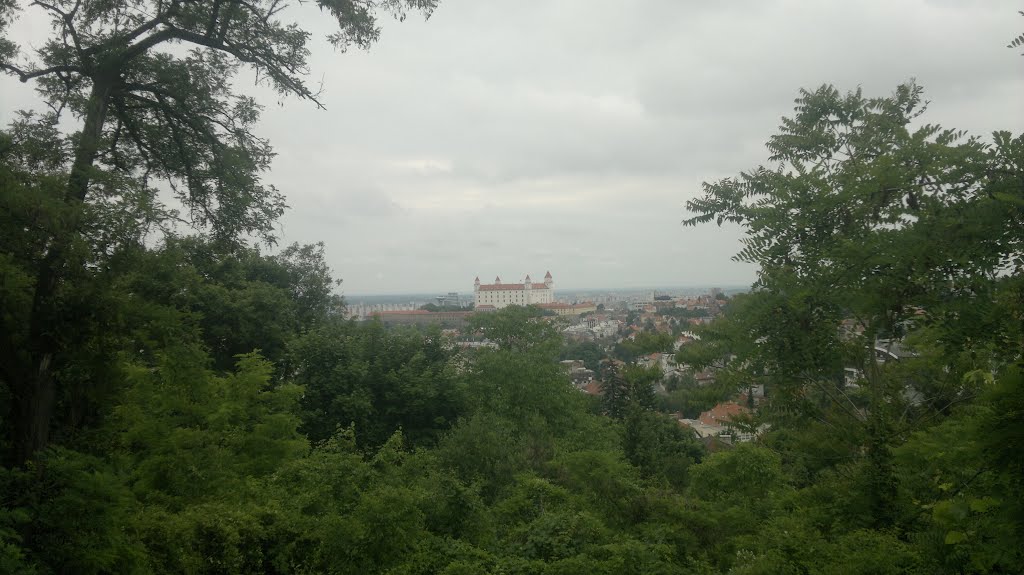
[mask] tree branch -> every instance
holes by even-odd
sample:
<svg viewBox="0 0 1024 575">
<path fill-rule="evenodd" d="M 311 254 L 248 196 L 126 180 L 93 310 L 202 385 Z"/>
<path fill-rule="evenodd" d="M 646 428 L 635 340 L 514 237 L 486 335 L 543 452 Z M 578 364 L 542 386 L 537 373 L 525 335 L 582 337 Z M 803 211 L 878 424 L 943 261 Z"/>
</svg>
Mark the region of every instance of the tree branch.
<svg viewBox="0 0 1024 575">
<path fill-rule="evenodd" d="M 0 70 L 4 70 L 17 76 L 22 83 L 24 83 L 31 79 L 55 73 L 70 73 L 72 72 L 81 74 L 83 71 L 80 67 L 69 65 L 58 65 L 36 70 L 24 70 L 11 64 L 4 63 L 0 63 Z"/>
</svg>

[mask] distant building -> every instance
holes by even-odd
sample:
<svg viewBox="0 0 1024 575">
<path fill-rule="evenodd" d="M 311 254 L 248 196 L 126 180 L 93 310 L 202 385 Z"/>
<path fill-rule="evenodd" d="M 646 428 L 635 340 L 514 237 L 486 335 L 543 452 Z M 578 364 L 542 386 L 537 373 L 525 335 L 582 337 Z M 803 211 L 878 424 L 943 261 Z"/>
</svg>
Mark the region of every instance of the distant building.
<svg viewBox="0 0 1024 575">
<path fill-rule="evenodd" d="M 443 307 L 462 307 L 462 302 L 457 292 L 449 292 L 445 295 L 435 297 L 438 306 Z"/>
<path fill-rule="evenodd" d="M 377 311 L 370 314 L 368 319 L 378 319 L 386 324 L 403 325 L 409 325 L 416 324 L 421 325 L 432 324 L 453 325 L 460 326 L 465 324 L 472 312 L 466 311 L 454 311 L 432 312 L 424 310 L 394 310 L 392 311 Z"/>
<path fill-rule="evenodd" d="M 552 312 L 560 316 L 573 316 L 596 312 L 597 308 L 593 302 L 584 302 L 576 304 L 561 303 L 555 302 L 553 303 L 540 303 L 536 305 L 541 308 Z"/>
<path fill-rule="evenodd" d="M 767 430 L 767 425 L 763 424 L 753 433 L 736 429 L 733 420 L 751 412 L 748 408 L 735 402 L 724 402 L 717 405 L 710 410 L 701 413 L 699 419 L 694 420 L 686 419 L 679 419 L 679 424 L 692 428 L 701 438 L 718 437 L 731 443 L 752 441 L 756 436 Z"/>
<path fill-rule="evenodd" d="M 512 305 L 524 306 L 538 304 L 549 304 L 554 302 L 553 278 L 548 271 L 542 283 L 534 283 L 528 274 L 523 283 L 502 283 L 500 277 L 496 277 L 494 284 L 481 284 L 478 276 L 474 283 L 475 307 L 488 306 L 499 309 Z"/>
</svg>

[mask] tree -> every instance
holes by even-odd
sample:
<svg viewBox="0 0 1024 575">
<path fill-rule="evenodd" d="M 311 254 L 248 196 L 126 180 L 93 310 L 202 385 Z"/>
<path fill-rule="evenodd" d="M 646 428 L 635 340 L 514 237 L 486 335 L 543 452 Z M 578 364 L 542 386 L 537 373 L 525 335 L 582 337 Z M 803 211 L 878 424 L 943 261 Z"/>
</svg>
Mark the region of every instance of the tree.
<svg viewBox="0 0 1024 575">
<path fill-rule="evenodd" d="M 543 319 L 543 311 L 535 306 L 509 306 L 493 312 L 476 313 L 468 320 L 472 329 L 482 331 L 486 337 L 497 344 L 501 349 L 518 352 L 524 352 L 536 348 L 548 348 L 553 351 L 552 355 L 557 354 L 556 346 L 561 344 L 561 333 L 554 321 Z"/>
<path fill-rule="evenodd" d="M 600 363 L 604 356 L 604 351 L 600 345 L 595 342 L 587 341 L 588 342 L 567 343 L 558 356 L 560 360 L 582 360 L 586 368 L 596 372 L 600 370 Z"/>
<path fill-rule="evenodd" d="M 64 312 L 61 307 L 71 278 L 105 252 L 96 242 L 95 233 L 104 229 L 104 212 L 133 215 L 136 231 L 127 238 L 138 243 L 143 232 L 178 215 L 157 205 L 155 183 L 165 181 L 185 208 L 188 223 L 229 245 L 239 242 L 242 235 L 254 234 L 272 242 L 272 224 L 285 208 L 282 194 L 259 180 L 273 156 L 269 143 L 252 132 L 261 111 L 255 99 L 233 92 L 232 79 L 243 65 L 255 72 L 259 81 L 275 88 L 282 96 L 294 96 L 321 105 L 316 92 L 306 84 L 309 32 L 283 19 L 289 7 L 278 0 L 245 1 L 241 0 L 82 3 L 76 0 L 32 3 L 50 17 L 52 34 L 32 55 L 19 54 L 19 47 L 5 37 L 0 38 L 0 70 L 25 82 L 34 81 L 51 111 L 40 117 L 28 117 L 16 131 L 35 126 L 49 131 L 47 144 L 54 150 L 48 167 L 54 180 L 47 185 L 51 217 L 42 219 L 45 249 L 31 263 L 26 335 L 20 326 L 3 320 L 1 347 L 7 348 L 22 339 L 27 353 L 14 356 L 3 377 L 12 397 L 15 438 L 13 461 L 24 462 L 48 441 L 59 376 Z M 317 6 L 336 21 L 338 28 L 328 39 L 338 48 L 367 47 L 380 36 L 376 20 L 379 11 L 404 17 L 407 9 L 431 13 L 436 0 L 318 0 Z M 13 23 L 19 6 L 10 0 L 0 3 L 0 34 Z M 69 115 L 79 123 L 80 131 L 66 136 L 56 128 Z"/>
<path fill-rule="evenodd" d="M 633 465 L 639 468 L 644 476 L 660 478 L 672 486 L 681 487 L 686 484 L 688 469 L 691 463 L 699 462 L 702 456 L 702 449 L 693 431 L 680 425 L 674 417 L 633 406 L 628 409 L 623 426 L 623 450 L 626 457 Z"/>
<path fill-rule="evenodd" d="M 1007 362 L 1020 349 L 1019 344 L 996 350 L 984 341 L 998 341 L 1017 328 L 979 310 L 997 310 L 999 273 L 1021 274 L 1021 138 L 996 132 L 992 144 L 929 124 L 916 126 L 925 110 L 921 87 L 909 82 L 886 98 L 865 98 L 859 90 L 843 95 L 830 85 L 799 93 L 794 117 L 786 118 L 767 146 L 774 164 L 703 186 L 704 196 L 688 202 L 688 224 L 735 222 L 747 230 L 737 260 L 759 264 L 757 291 L 744 303 L 747 316 L 737 319 L 749 342 L 730 364 L 761 379 L 772 396 L 767 412 L 790 418 L 803 413 L 805 423 L 820 422 L 863 430 L 845 435 L 852 458 L 862 454 L 872 470 L 863 486 L 877 528 L 894 521 L 895 484 L 890 447 L 914 427 L 937 416 L 912 402 L 913 384 L 880 362 L 877 348 L 928 325 L 943 332 L 948 378 L 958 400 L 971 397 L 975 390 L 957 359 L 968 346 L 974 370 L 989 362 Z M 853 367 L 865 374 L 866 391 L 862 400 L 846 391 L 841 374 L 842 367 Z M 979 332 L 973 317 L 984 318 L 987 337 L 970 339 L 963 334 Z M 851 329 L 841 332 L 844 319 Z"/>
<path fill-rule="evenodd" d="M 1012 39 L 1006 47 L 1010 49 L 1015 49 L 1024 46 L 1024 34 L 1021 34 L 1016 37 Z M 1021 16 L 1024 16 L 1024 11 L 1018 11 Z"/>
<path fill-rule="evenodd" d="M 623 419 L 631 408 L 646 410 L 653 409 L 655 401 L 654 385 L 661 380 L 663 374 L 659 367 L 648 368 L 636 365 L 617 365 L 614 360 L 602 361 L 601 378 L 602 399 L 606 414 L 616 419 Z"/>
<path fill-rule="evenodd" d="M 360 449 L 375 449 L 400 429 L 409 444 L 418 447 L 431 444 L 464 413 L 466 406 L 465 392 L 457 380 L 450 360 L 452 355 L 438 332 L 424 334 L 412 329 L 386 329 L 378 322 L 343 322 L 338 320 L 310 330 L 290 343 L 291 380 L 304 387 L 303 405 L 303 430 L 313 442 L 327 440 L 340 429 L 354 426 L 354 436 Z"/>
</svg>

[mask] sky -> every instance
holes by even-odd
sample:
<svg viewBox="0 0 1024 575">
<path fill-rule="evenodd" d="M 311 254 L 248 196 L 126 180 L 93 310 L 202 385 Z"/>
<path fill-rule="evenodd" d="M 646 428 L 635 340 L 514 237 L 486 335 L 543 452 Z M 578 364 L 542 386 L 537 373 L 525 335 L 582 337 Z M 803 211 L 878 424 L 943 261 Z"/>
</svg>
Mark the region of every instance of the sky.
<svg viewBox="0 0 1024 575">
<path fill-rule="evenodd" d="M 670 0 L 443 0 L 429 20 L 413 13 L 403 22 L 385 20 L 380 41 L 368 52 L 337 53 L 323 39 L 332 28 L 310 5 L 284 14 L 313 32 L 310 81 L 322 85 L 323 111 L 303 100 L 279 98 L 268 90 L 239 81 L 239 89 L 267 104 L 258 133 L 270 139 L 278 156 L 266 178 L 286 195 L 290 209 L 280 222 L 281 244 L 324 241 L 329 262 L 347 295 L 471 291 L 473 279 L 513 281 L 551 271 L 557 287 L 734 286 L 752 283 L 756 268 L 733 260 L 743 231 L 736 227 L 683 227 L 686 201 L 701 194 L 701 183 L 733 175 L 768 161 L 764 144 L 791 109 L 798 90 L 831 83 L 844 92 L 861 86 L 867 96 L 887 96 L 901 83 L 915 77 L 931 104 L 924 120 L 986 136 L 996 129 L 1024 132 L 1024 56 L 1004 46 L 1024 29 L 1019 0 L 737 0 L 721 2 Z M 0 76 L 0 123 L 7 124 L 13 110 L 40 107 L 31 86 Z M 11 33 L 24 45 L 41 44 L 48 27 L 28 10 Z"/>
</svg>

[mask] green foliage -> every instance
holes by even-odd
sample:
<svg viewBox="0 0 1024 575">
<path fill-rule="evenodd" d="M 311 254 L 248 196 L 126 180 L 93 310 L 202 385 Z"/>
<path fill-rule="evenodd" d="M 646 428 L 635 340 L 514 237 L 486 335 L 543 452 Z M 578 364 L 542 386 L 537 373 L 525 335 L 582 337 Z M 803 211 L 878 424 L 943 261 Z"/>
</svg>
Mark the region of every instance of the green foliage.
<svg viewBox="0 0 1024 575">
<path fill-rule="evenodd" d="M 561 344 L 561 333 L 557 326 L 556 320 L 544 320 L 541 308 L 534 306 L 519 306 L 511 305 L 496 311 L 474 314 L 470 320 L 470 327 L 483 333 L 485 337 L 495 343 L 502 349 L 513 352 L 524 352 L 535 348 L 539 349 L 543 348 L 545 353 L 558 353 L 552 349 Z"/>
<path fill-rule="evenodd" d="M 292 343 L 288 362 L 296 384 L 303 385 L 304 430 L 313 441 L 321 441 L 333 435 L 337 429 L 355 425 L 357 441 L 361 447 L 374 448 L 388 439 L 400 427 L 412 445 L 431 445 L 467 408 L 465 385 L 456 376 L 449 349 L 437 330 L 423 334 L 414 330 L 387 330 L 378 322 L 355 324 L 350 322 L 332 321 L 310 331 Z"/>
<path fill-rule="evenodd" d="M 658 366 L 646 367 L 635 365 L 618 366 L 613 362 L 606 362 L 602 368 L 601 377 L 602 399 L 605 413 L 614 418 L 623 419 L 632 407 L 644 410 L 653 409 L 656 401 L 654 387 L 662 378 L 662 372 Z"/>
<path fill-rule="evenodd" d="M 1015 38 L 1014 37 L 1006 47 L 1012 49 L 1018 48 L 1019 47 L 1024 46 L 1024 33 Z M 1024 16 L 1024 11 L 1017 11 L 1020 15 Z"/>
<path fill-rule="evenodd" d="M 150 28 L 138 11 L 83 5 L 53 23 L 58 30 L 34 65 L 15 64 L 10 41 L 0 42 L 2 69 L 41 82 L 44 94 L 84 117 L 86 129 L 76 139 L 63 136 L 59 116 L 21 115 L 0 139 L 0 367 L 3 440 L 14 466 L 0 468 L 0 572 L 9 573 L 804 573 L 1015 573 L 1024 567 L 1022 488 L 1024 304 L 1022 281 L 1024 139 L 997 132 L 991 144 L 920 123 L 921 91 L 911 83 L 888 98 L 869 99 L 826 87 L 806 93 L 768 146 L 777 165 L 706 186 L 687 223 L 734 220 L 749 231 L 740 258 L 760 265 L 759 288 L 724 302 L 725 313 L 676 357 L 693 369 L 715 369 L 716 383 L 700 388 L 692 376 L 667 381 L 669 396 L 655 397 L 661 370 L 607 360 L 596 344 L 562 345 L 559 322 L 530 307 L 474 315 L 471 328 L 499 347 L 461 352 L 436 329 L 406 330 L 343 321 L 322 245 L 292 246 L 272 255 L 243 245 L 242 232 L 269 232 L 281 198 L 259 181 L 270 147 L 247 131 L 259 118 L 256 104 L 229 91 L 241 49 L 287 50 L 286 60 L 304 63 L 305 32 L 259 16 L 268 5 L 225 2 L 162 5 Z M 692 433 L 654 407 L 695 414 L 734 393 L 763 383 L 767 396 L 751 422 L 771 427 L 756 443 L 713 443 L 708 455 Z M 336 42 L 363 46 L 376 38 L 373 10 L 432 9 L 431 1 L 321 4 L 342 26 Z M 115 43 L 132 54 L 109 64 L 125 84 L 118 97 L 137 101 L 137 108 L 97 91 L 108 81 L 94 69 L 61 69 L 74 84 L 63 92 L 44 66 L 80 66 L 82 57 L 104 60 Z M 173 183 L 203 236 L 149 235 L 173 218 L 142 173 Z M 602 368 L 603 415 L 573 387 L 557 362 L 561 356 Z M 615 352 L 625 360 L 672 349 L 673 336 L 654 333 L 654 322 Z M 274 70 L 275 62 L 256 62 L 280 90 L 307 97 L 299 69 Z M 153 37 L 205 46 L 172 54 L 137 46 Z M 36 403 L 52 392 L 53 418 L 39 418 Z M 239 122 L 230 134 L 206 123 L 227 117 Z M 8 26 L 13 4 L 0 0 L 0 30 Z M 78 52 L 65 43 L 86 32 L 88 49 Z M 211 20 L 225 45 L 208 47 Z M 859 370 L 854 385 L 845 384 L 843 367 Z M 107 101 L 114 126 L 94 108 Z M 238 36 L 244 28 L 268 37 Z"/>
<path fill-rule="evenodd" d="M 281 192 L 261 180 L 274 155 L 269 142 L 253 133 L 262 108 L 253 98 L 236 93 L 235 75 L 245 65 L 280 95 L 320 102 L 306 83 L 309 33 L 291 20 L 289 7 L 275 1 L 155 2 L 113 1 L 88 3 L 59 0 L 27 6 L 49 20 L 50 34 L 26 52 L 5 35 L 19 5 L 8 1 L 0 2 L 0 72 L 34 84 L 49 114 L 20 113 L 0 142 L 0 180 L 5 188 L 0 205 L 4 227 L 0 234 L 18 236 L 4 251 L 3 277 L 11 276 L 24 310 L 17 314 L 0 313 L 0 347 L 20 350 L 4 359 L 3 383 L 13 401 L 6 419 L 14 431 L 7 459 L 21 466 L 50 442 L 51 427 L 64 432 L 69 425 L 59 417 L 61 399 L 74 403 L 93 382 L 68 377 L 66 373 L 83 371 L 77 351 L 86 345 L 102 346 L 99 363 L 109 365 L 107 354 L 123 342 L 109 342 L 103 335 L 126 330 L 98 330 L 118 309 L 103 297 L 119 277 L 109 264 L 124 253 L 142 251 L 155 240 L 173 238 L 177 224 L 212 241 L 222 254 L 246 246 L 249 236 L 273 245 L 275 223 L 286 207 Z M 342 50 L 352 45 L 366 48 L 378 38 L 377 16 L 383 12 L 404 18 L 407 9 L 431 13 L 434 0 L 388 0 L 360 2 L 321 0 L 317 6 L 338 25 L 328 39 Z M 228 299 L 247 319 L 283 303 L 274 290 L 245 285 L 241 300 Z M 231 313 L 205 328 L 226 339 L 236 327 L 242 340 L 256 336 L 252 325 L 231 326 Z M 306 266 L 316 253 L 290 247 L 281 257 L 298 273 L 323 271 Z M 307 303 L 324 297 L 300 277 L 301 293 L 292 293 L 300 315 Z M 68 321 L 86 314 L 99 295 L 100 322 Z M 160 191 L 170 192 L 181 210 L 167 208 L 159 201 Z M 221 294 L 207 293 L 206 303 L 221 303 Z M 224 357 L 252 350 L 224 348 Z M 17 188 L 17 196 L 7 196 L 8 187 Z M 207 308 L 207 318 L 223 308 Z M 227 360 L 215 357 L 222 369 Z"/>
<path fill-rule="evenodd" d="M 674 418 L 633 406 L 628 412 L 624 421 L 623 450 L 626 457 L 645 477 L 662 479 L 675 488 L 680 489 L 688 483 L 688 471 L 691 464 L 700 461 L 703 455 L 703 450 L 692 431 L 681 426 Z"/>
<path fill-rule="evenodd" d="M 597 373 L 600 369 L 600 361 L 605 358 L 605 352 L 601 345 L 594 342 L 585 341 L 583 342 L 574 342 L 568 343 L 564 346 L 559 354 L 558 360 L 582 360 L 586 368 L 591 370 Z"/>
<path fill-rule="evenodd" d="M 690 419 L 696 419 L 701 413 L 710 409 L 720 403 L 728 400 L 736 394 L 736 384 L 728 382 L 728 378 L 702 386 L 698 384 L 692 375 L 685 375 L 677 382 L 669 382 L 674 389 L 669 389 L 665 395 L 660 395 L 655 398 L 655 404 L 660 411 L 671 413 L 681 413 L 683 417 Z M 666 385 L 667 389 L 670 385 Z"/>
<path fill-rule="evenodd" d="M 186 348 L 168 354 L 157 369 L 136 369 L 129 376 L 133 384 L 124 401 L 114 413 L 110 423 L 118 432 L 114 445 L 131 454 L 120 462 L 131 470 L 130 481 L 140 498 L 153 498 L 172 507 L 187 501 L 200 501 L 207 495 L 237 493 L 243 489 L 242 478 L 263 476 L 273 472 L 284 462 L 306 451 L 308 442 L 297 432 L 299 420 L 295 413 L 303 389 L 290 384 L 270 387 L 271 365 L 257 355 L 240 356 L 237 372 L 226 377 L 214 377 L 203 369 L 202 355 Z"/>
<path fill-rule="evenodd" d="M 563 430 L 574 420 L 574 411 L 582 406 L 583 398 L 572 386 L 567 375 L 555 359 L 557 347 L 546 345 L 519 352 L 502 348 L 495 350 L 480 350 L 473 359 L 472 365 L 464 375 L 468 381 L 468 391 L 476 408 L 506 417 L 517 425 L 538 425 L 542 429 Z"/>
<path fill-rule="evenodd" d="M 79 573 L 141 572 L 144 560 L 144 550 L 123 526 L 130 522 L 137 509 L 128 490 L 107 463 L 98 458 L 59 448 L 49 450 L 27 470 L 4 470 L 0 490 L 5 493 L 4 510 L 0 516 L 13 523 L 6 526 L 9 534 L 26 545 L 23 551 L 7 546 L 7 559 L 21 569 L 29 570 L 31 565 L 59 566 L 67 571 Z"/>
<path fill-rule="evenodd" d="M 675 339 L 671 334 L 652 332 L 654 331 L 645 331 L 636 335 L 635 339 L 631 340 L 626 339 L 616 344 L 614 348 L 614 354 L 616 358 L 629 363 L 642 356 L 657 352 L 667 352 L 671 351 Z"/>
<path fill-rule="evenodd" d="M 692 494 L 708 501 L 743 501 L 751 505 L 759 505 L 769 500 L 771 494 L 783 488 L 784 484 L 780 456 L 767 449 L 744 442 L 729 450 L 715 453 L 691 470 L 692 477 L 691 488 Z"/>
<path fill-rule="evenodd" d="M 693 215 L 686 223 L 735 221 L 748 231 L 738 259 L 760 265 L 758 290 L 730 301 L 724 318 L 699 331 L 701 340 L 680 350 L 679 360 L 698 367 L 718 365 L 720 379 L 740 387 L 763 382 L 768 399 L 757 416 L 774 427 L 764 443 L 779 453 L 791 480 L 802 489 L 787 498 L 799 512 L 782 530 L 740 552 L 736 572 L 848 572 L 854 563 L 865 572 L 1000 572 L 1020 569 L 1021 555 L 999 551 L 1020 548 L 1014 517 L 1020 508 L 1004 501 L 1021 469 L 1010 462 L 1020 410 L 1013 406 L 1016 384 L 991 386 L 1019 378 L 1011 367 L 1021 354 L 1021 208 L 1022 138 L 997 131 L 991 143 L 919 122 L 923 109 L 920 87 L 908 83 L 888 98 L 865 99 L 859 91 L 844 95 L 829 86 L 800 94 L 794 118 L 787 118 L 768 145 L 774 165 L 705 186 L 705 196 L 687 204 Z M 692 491 L 703 497 L 717 497 L 703 470 L 718 454 L 692 470 Z M 878 357 L 895 340 L 904 353 L 883 362 Z M 843 381 L 842 367 L 858 370 L 861 376 L 852 388 Z"/>
</svg>

